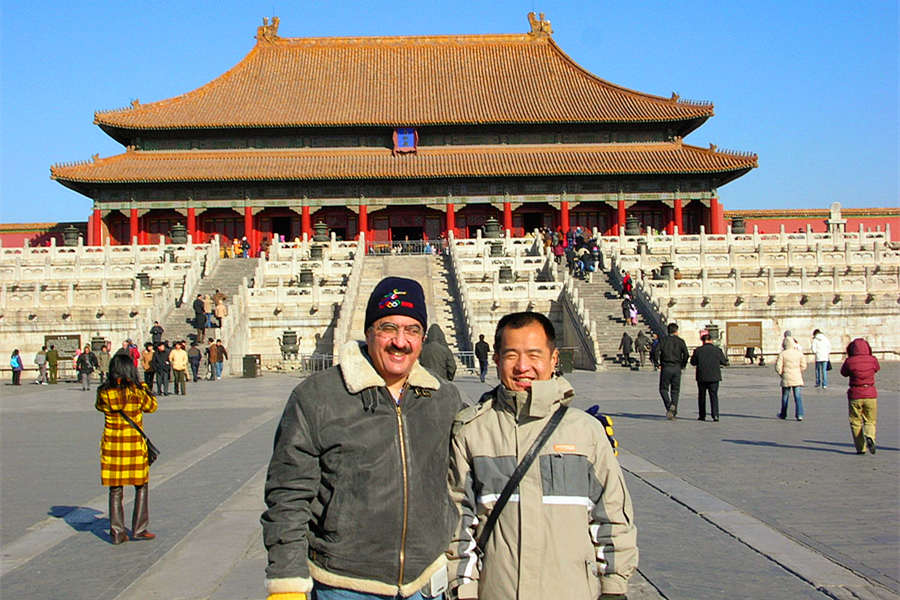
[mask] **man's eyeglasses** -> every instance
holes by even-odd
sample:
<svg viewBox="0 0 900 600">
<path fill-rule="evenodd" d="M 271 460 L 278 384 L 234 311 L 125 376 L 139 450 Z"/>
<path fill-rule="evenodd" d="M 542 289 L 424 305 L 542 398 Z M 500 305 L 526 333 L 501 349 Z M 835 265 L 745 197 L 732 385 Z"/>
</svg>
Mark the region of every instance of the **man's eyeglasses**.
<svg viewBox="0 0 900 600">
<path fill-rule="evenodd" d="M 415 324 L 402 327 L 392 322 L 384 322 L 374 327 L 377 335 L 386 338 L 394 338 L 398 337 L 401 329 L 406 337 L 415 338 L 417 339 L 423 337 L 424 331 L 421 326 Z"/>
</svg>

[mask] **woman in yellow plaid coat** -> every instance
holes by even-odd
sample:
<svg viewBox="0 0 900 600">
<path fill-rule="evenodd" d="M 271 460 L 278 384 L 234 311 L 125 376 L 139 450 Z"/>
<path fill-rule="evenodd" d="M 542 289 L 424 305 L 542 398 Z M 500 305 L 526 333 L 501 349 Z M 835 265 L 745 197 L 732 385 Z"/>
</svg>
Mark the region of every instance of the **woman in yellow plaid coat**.
<svg viewBox="0 0 900 600">
<path fill-rule="evenodd" d="M 124 522 L 123 485 L 135 485 L 135 498 L 132 522 L 132 540 L 152 539 L 156 536 L 147 529 L 149 522 L 148 489 L 149 469 L 146 444 L 143 438 L 117 411 L 121 410 L 143 430 L 142 414 L 155 412 L 158 406 L 157 401 L 140 379 L 137 370 L 129 356 L 117 354 L 110 359 L 108 380 L 98 389 L 95 408 L 105 414 L 105 425 L 100 445 L 102 484 L 109 487 L 109 506 L 110 536 L 112 544 L 119 544 L 128 540 Z"/>
</svg>

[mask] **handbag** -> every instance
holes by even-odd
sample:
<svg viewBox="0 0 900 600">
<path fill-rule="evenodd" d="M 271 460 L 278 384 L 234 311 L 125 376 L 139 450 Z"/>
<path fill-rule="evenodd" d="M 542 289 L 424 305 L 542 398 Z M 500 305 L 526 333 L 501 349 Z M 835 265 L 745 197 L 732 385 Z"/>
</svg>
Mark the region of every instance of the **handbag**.
<svg viewBox="0 0 900 600">
<path fill-rule="evenodd" d="M 832 364 L 830 360 L 830 358 L 826 363 L 826 371 L 831 371 L 832 369 Z"/>
<path fill-rule="evenodd" d="M 157 459 L 160 453 L 159 449 L 155 446 L 140 427 L 120 409 L 117 413 L 128 422 L 130 426 L 137 430 L 147 443 L 147 450 L 148 466 L 153 464 Z"/>
<path fill-rule="evenodd" d="M 559 424 L 568 407 L 560 406 L 551 417 L 512 474 L 494 505 L 482 531 L 477 540 L 475 551 L 479 557 L 483 557 L 485 546 L 495 526 L 501 512 L 515 489 L 552 433 Z"/>
</svg>

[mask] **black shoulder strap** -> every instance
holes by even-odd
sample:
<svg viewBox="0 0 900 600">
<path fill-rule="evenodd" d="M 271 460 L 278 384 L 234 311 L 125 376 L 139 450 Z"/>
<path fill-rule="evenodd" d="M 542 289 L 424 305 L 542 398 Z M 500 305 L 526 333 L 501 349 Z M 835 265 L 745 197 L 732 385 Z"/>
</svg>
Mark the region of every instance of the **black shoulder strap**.
<svg viewBox="0 0 900 600">
<path fill-rule="evenodd" d="M 115 411 L 126 420 L 129 424 L 132 427 L 139 432 L 142 437 L 149 442 L 149 440 L 146 435 L 140 427 L 129 417 L 125 414 L 123 410 Z"/>
<path fill-rule="evenodd" d="M 476 543 L 476 552 L 479 556 L 483 556 L 484 549 L 499 517 L 508 500 L 550 436 L 559 424 L 568 406 L 560 406 L 550 418 L 523 458 L 514 471 L 493 507 L 482 531 Z"/>
</svg>

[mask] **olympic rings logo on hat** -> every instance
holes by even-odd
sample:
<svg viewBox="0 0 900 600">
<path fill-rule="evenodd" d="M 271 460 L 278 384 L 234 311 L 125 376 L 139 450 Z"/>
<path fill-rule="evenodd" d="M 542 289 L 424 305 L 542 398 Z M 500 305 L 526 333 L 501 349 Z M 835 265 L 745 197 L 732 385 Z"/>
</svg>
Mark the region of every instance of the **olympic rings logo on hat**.
<svg viewBox="0 0 900 600">
<path fill-rule="evenodd" d="M 378 309 L 391 309 L 399 307 L 414 308 L 414 304 L 410 302 L 400 299 L 401 294 L 406 296 L 407 292 L 395 289 L 392 292 L 385 295 L 378 305 Z"/>
</svg>

